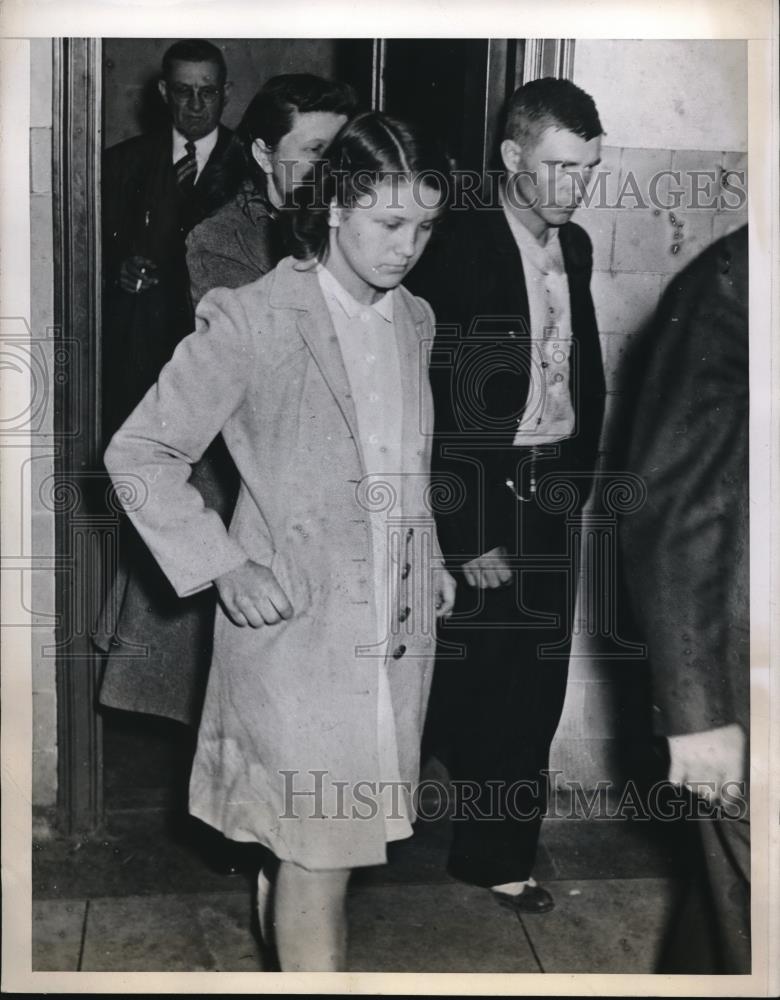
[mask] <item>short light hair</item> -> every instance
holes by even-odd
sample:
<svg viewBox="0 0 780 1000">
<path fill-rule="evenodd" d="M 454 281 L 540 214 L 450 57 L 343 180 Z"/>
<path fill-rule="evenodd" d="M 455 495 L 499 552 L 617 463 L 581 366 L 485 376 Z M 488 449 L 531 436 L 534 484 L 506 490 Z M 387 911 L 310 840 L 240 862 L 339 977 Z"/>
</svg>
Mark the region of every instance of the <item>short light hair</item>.
<svg viewBox="0 0 780 1000">
<path fill-rule="evenodd" d="M 535 145 L 547 129 L 551 127 L 570 131 L 586 140 L 602 135 L 604 131 L 593 98 L 569 80 L 552 77 L 544 77 L 529 82 L 516 90 L 507 103 L 505 114 L 504 138 L 512 140 L 522 146 Z"/>
</svg>

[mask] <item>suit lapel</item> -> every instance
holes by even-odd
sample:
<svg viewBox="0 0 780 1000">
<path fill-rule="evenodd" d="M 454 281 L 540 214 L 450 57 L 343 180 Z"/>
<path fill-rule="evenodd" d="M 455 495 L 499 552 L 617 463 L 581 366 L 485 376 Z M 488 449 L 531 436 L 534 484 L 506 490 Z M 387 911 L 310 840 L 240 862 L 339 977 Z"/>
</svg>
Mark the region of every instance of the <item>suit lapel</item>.
<svg viewBox="0 0 780 1000">
<path fill-rule="evenodd" d="M 173 198 L 176 202 L 180 202 L 182 197 L 172 160 L 173 152 L 173 140 L 171 130 L 160 135 L 159 141 L 156 145 L 155 162 L 154 170 L 147 173 L 150 179 L 152 192 L 147 199 L 151 202 L 155 199 L 159 200 L 161 193 L 167 192 L 166 197 Z"/>
<path fill-rule="evenodd" d="M 490 243 L 493 249 L 497 280 L 500 287 L 506 288 L 511 301 L 507 302 L 506 313 L 525 317 L 528 323 L 530 315 L 523 260 L 503 211 L 488 212 L 488 228 Z M 589 259 L 583 255 L 576 244 L 571 238 L 572 228 L 567 224 L 560 228 L 559 237 L 569 289 L 573 332 L 576 336 L 576 318 L 579 314 L 583 282 L 589 275 Z"/>
<path fill-rule="evenodd" d="M 485 222 L 486 252 L 482 268 L 486 276 L 485 285 L 487 293 L 482 300 L 482 307 L 491 320 L 490 333 L 506 341 L 511 350 L 521 352 L 521 357 L 526 358 L 531 335 L 529 304 L 523 259 L 503 211 L 496 210 L 486 213 Z"/>
<path fill-rule="evenodd" d="M 526 329 L 519 332 L 526 338 L 530 327 L 530 316 L 526 282 L 523 260 L 503 211 L 497 210 L 487 213 L 488 237 L 495 273 L 495 286 L 499 294 L 500 310 L 508 316 L 524 318 Z"/>
<path fill-rule="evenodd" d="M 232 134 L 226 127 L 220 125 L 218 128 L 218 136 L 217 141 L 203 169 L 197 179 L 193 188 L 194 192 L 208 187 L 208 182 L 222 164 L 223 158 L 231 140 Z"/>
<path fill-rule="evenodd" d="M 572 334 L 575 340 L 579 339 L 579 320 L 585 311 L 583 307 L 583 295 L 589 295 L 590 259 L 584 255 L 570 238 L 572 230 L 567 224 L 560 229 L 560 241 L 569 288 Z"/>
</svg>

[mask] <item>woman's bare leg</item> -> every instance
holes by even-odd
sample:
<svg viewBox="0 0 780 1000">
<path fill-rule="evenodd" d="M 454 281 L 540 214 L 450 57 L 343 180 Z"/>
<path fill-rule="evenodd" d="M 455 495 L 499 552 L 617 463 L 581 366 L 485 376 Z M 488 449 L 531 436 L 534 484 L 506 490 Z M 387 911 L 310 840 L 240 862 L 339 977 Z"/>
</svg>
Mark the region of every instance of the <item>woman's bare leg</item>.
<svg viewBox="0 0 780 1000">
<path fill-rule="evenodd" d="M 309 871 L 291 862 L 282 862 L 277 873 L 274 895 L 274 927 L 277 952 L 282 971 L 343 971 L 346 963 L 347 926 L 346 921 L 346 890 L 350 872 L 346 869 L 327 871 Z"/>
</svg>

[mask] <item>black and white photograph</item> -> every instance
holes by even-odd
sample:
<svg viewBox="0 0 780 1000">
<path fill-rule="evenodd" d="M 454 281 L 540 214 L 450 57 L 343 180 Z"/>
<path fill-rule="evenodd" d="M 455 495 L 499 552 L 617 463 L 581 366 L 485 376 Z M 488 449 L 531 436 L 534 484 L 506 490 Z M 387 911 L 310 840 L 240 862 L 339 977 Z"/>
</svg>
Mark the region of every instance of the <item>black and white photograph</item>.
<svg viewBox="0 0 780 1000">
<path fill-rule="evenodd" d="M 777 573 L 777 359 L 771 317 L 777 302 L 777 10 L 762 0 L 731 9 L 715 0 L 678 22 L 664 0 L 632 19 L 603 3 L 597 26 L 573 3 L 478 9 L 457 3 L 393 22 L 369 4 L 351 28 L 340 9 L 290 0 L 296 25 L 228 4 L 222 26 L 210 3 L 121 17 L 46 21 L 43 3 L 0 22 L 0 253 L 3 719 L 3 989 L 24 992 L 362 992 L 773 996 L 779 985 L 778 677 L 770 584 Z"/>
</svg>

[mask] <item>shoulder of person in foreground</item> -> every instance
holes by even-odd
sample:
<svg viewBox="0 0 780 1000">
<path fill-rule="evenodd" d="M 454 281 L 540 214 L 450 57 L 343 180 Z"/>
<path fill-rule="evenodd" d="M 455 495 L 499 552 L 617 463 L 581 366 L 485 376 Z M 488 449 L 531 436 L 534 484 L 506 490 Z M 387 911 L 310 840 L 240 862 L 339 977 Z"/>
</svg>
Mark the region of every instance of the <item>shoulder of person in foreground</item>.
<svg viewBox="0 0 780 1000">
<path fill-rule="evenodd" d="M 650 327 L 652 339 L 648 337 L 647 356 L 645 363 L 645 387 L 649 393 L 660 393 L 664 387 L 687 387 L 666 402 L 665 410 L 691 410 L 700 395 L 709 391 L 710 382 L 701 378 L 703 372 L 718 373 L 718 384 L 731 378 L 735 385 L 747 380 L 748 290 L 748 228 L 744 226 L 712 243 L 670 280 L 663 293 Z M 730 363 L 724 366 L 719 360 L 727 357 Z M 744 364 L 734 364 L 741 358 Z"/>
<path fill-rule="evenodd" d="M 656 696 L 674 732 L 705 730 L 746 716 L 743 703 L 729 692 L 729 669 L 742 670 L 747 619 L 747 481 L 749 436 L 747 231 L 746 227 L 713 243 L 670 281 L 651 326 L 634 408 L 629 424 L 626 468 L 644 481 L 648 500 L 621 520 L 621 546 L 627 568 L 626 581 L 634 613 L 650 645 L 654 676 L 658 679 Z"/>
<path fill-rule="evenodd" d="M 257 350 L 261 368 L 267 369 L 299 346 L 299 341 L 291 338 L 301 314 L 316 306 L 318 301 L 310 280 L 317 284 L 310 266 L 305 262 L 288 256 L 266 274 L 252 281 L 234 288 L 216 287 L 207 292 L 197 305 L 195 314 L 198 330 L 206 328 L 213 323 L 221 324 L 223 315 L 248 335 Z"/>
<path fill-rule="evenodd" d="M 703 306 L 709 298 L 708 293 L 717 289 L 707 287 L 707 283 L 714 279 L 719 282 L 718 292 L 727 296 L 736 293 L 747 314 L 748 264 L 748 226 L 745 225 L 713 242 L 696 257 L 669 282 L 663 297 L 664 303 L 681 294 L 689 295 L 695 291 L 700 295 Z"/>
</svg>

